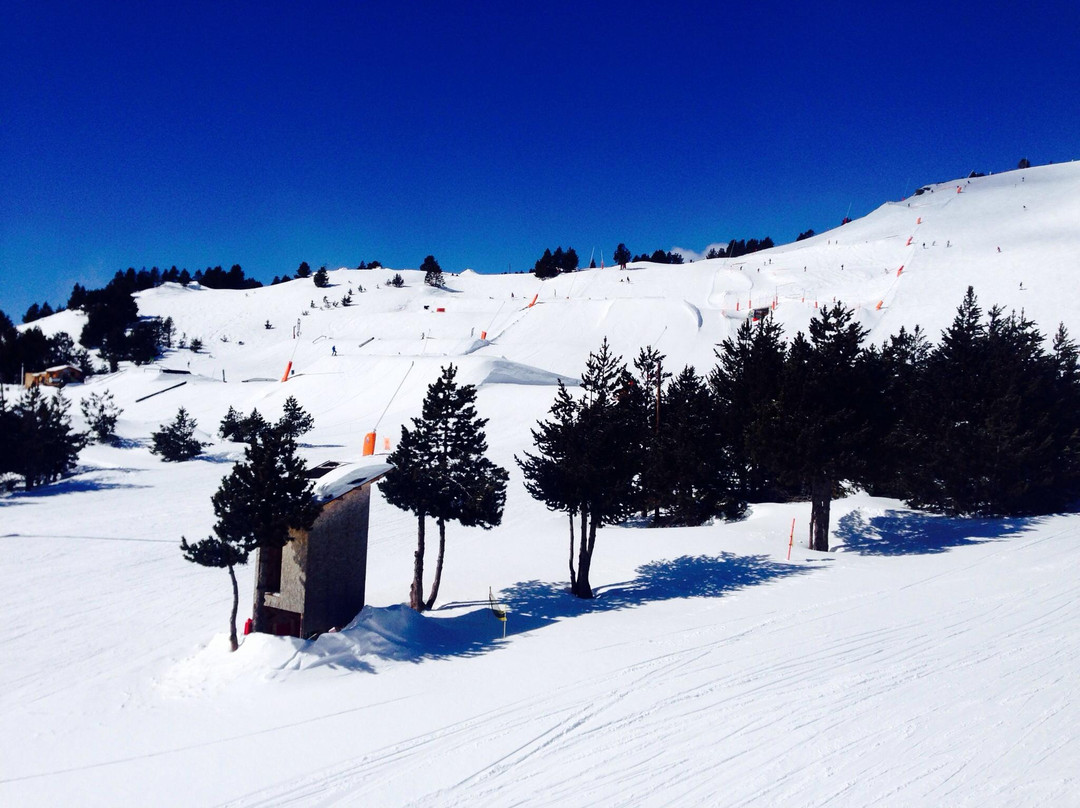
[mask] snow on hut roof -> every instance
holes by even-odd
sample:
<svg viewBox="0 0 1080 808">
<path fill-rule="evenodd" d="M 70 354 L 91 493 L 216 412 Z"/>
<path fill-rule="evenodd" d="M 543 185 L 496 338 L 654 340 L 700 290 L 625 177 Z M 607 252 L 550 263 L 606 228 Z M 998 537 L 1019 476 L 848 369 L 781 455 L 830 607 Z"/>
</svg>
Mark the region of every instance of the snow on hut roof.
<svg viewBox="0 0 1080 808">
<path fill-rule="evenodd" d="M 347 462 L 328 469 L 318 476 L 314 489 L 315 498 L 321 502 L 329 501 L 340 497 L 358 487 L 376 481 L 395 467 L 391 463 L 366 461 L 368 462 Z M 323 467 L 317 467 L 320 471 Z"/>
</svg>

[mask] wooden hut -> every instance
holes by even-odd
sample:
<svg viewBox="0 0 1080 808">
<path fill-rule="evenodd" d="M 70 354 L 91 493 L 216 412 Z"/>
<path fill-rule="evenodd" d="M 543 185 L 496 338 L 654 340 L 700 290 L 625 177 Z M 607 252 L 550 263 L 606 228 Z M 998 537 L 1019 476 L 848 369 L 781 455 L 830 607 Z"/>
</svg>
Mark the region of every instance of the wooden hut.
<svg viewBox="0 0 1080 808">
<path fill-rule="evenodd" d="M 48 368 L 42 371 L 24 373 L 24 387 L 28 389 L 34 386 L 41 385 L 60 387 L 72 382 L 83 382 L 83 373 L 79 368 L 69 364 L 64 364 Z"/>
<path fill-rule="evenodd" d="M 307 476 L 315 480 L 315 497 L 322 507 L 310 531 L 291 530 L 291 540 L 280 550 L 258 550 L 256 574 L 272 584 L 263 604 L 255 604 L 255 609 L 262 609 L 262 624 L 269 627 L 269 633 L 309 638 L 332 629 L 344 627 L 359 613 L 365 603 L 365 592 L 370 494 L 371 485 L 393 468 L 387 463 L 347 463 L 327 462 L 311 470 Z"/>
</svg>

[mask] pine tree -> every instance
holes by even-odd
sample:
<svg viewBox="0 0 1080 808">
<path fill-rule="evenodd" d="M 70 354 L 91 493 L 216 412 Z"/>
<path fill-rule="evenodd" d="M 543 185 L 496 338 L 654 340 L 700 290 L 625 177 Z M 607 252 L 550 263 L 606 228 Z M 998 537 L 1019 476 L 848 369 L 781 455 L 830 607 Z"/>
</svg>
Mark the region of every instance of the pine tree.
<svg viewBox="0 0 1080 808">
<path fill-rule="evenodd" d="M 269 428 L 269 424 L 257 409 L 253 409 L 247 417 L 243 416 L 236 410 L 231 405 L 219 426 L 218 434 L 221 438 L 236 442 L 250 443 L 261 438 Z"/>
<path fill-rule="evenodd" d="M 860 481 L 873 495 L 902 498 L 909 496 L 913 471 L 920 463 L 915 437 L 921 431 L 924 414 L 916 403 L 925 383 L 924 378 L 930 353 L 930 346 L 922 329 L 917 325 L 910 333 L 902 326 L 898 334 L 891 336 L 879 351 L 872 348 L 866 351 L 867 368 L 870 378 L 866 394 L 874 397 L 869 407 L 873 424 L 865 451 L 867 455 L 865 474 Z"/>
<path fill-rule="evenodd" d="M 230 625 L 232 650 L 237 648 L 235 624 L 238 605 L 238 592 L 233 567 L 246 562 L 252 550 L 279 551 L 290 539 L 290 529 L 307 530 L 313 525 L 318 511 L 304 461 L 297 455 L 295 441 L 282 431 L 269 427 L 245 449 L 244 458 L 223 481 L 212 499 L 215 515 L 214 536 L 190 545 L 182 538 L 181 547 L 187 559 L 205 566 L 228 568 L 234 596 Z M 270 583 L 259 576 L 256 581 L 253 617 L 254 631 L 264 631 L 266 618 L 263 607 Z"/>
<path fill-rule="evenodd" d="M 298 267 L 296 274 L 296 278 L 306 278 L 311 276 L 312 272 L 309 264 L 305 261 L 302 261 Z"/>
<path fill-rule="evenodd" d="M 306 463 L 298 456 L 295 441 L 282 431 L 270 427 L 245 448 L 244 460 L 236 466 L 213 497 L 214 509 L 218 519 L 214 529 L 218 537 L 243 546 L 249 550 L 278 551 L 290 540 L 289 528 L 308 530 L 318 513 L 310 482 L 306 477 Z M 265 595 L 270 589 L 270 583 L 260 575 L 256 579 L 253 622 L 255 631 L 265 630 Z M 260 573 L 267 569 L 260 564 Z"/>
<path fill-rule="evenodd" d="M 16 460 L 18 452 L 18 444 L 16 438 L 18 428 L 16 415 L 8 405 L 4 397 L 2 384 L 0 384 L 0 478 L 7 474 L 18 471 Z"/>
<path fill-rule="evenodd" d="M 24 392 L 13 408 L 9 417 L 12 433 L 9 438 L 13 446 L 13 456 L 9 459 L 10 469 L 22 476 L 27 489 L 51 482 L 70 472 L 75 466 L 79 452 L 85 444 L 85 435 L 72 431 L 68 412 L 70 404 L 62 394 L 49 397 L 44 396 L 40 387 L 35 386 Z"/>
<path fill-rule="evenodd" d="M 533 433 L 539 455 L 527 454 L 517 461 L 525 473 L 527 489 L 551 508 L 568 511 L 571 519 L 571 559 L 574 545 L 573 519 L 576 514 L 580 523 L 576 570 L 571 566 L 571 592 L 579 598 L 593 598 L 590 575 L 598 528 L 624 520 L 640 503 L 638 484 L 641 468 L 640 405 L 631 401 L 636 397 L 632 378 L 621 358 L 613 354 L 605 338 L 599 350 L 589 356 L 581 382 L 584 398 L 579 402 L 572 402 L 562 385 L 552 411 L 557 420 L 541 424 Z"/>
<path fill-rule="evenodd" d="M 854 321 L 854 311 L 838 306 L 820 308 L 818 316 L 811 320 L 809 341 L 799 332 L 788 351 L 779 396 L 754 428 L 754 456 L 764 465 L 790 483 L 809 491 L 811 501 L 810 550 L 829 551 L 830 502 L 840 481 L 861 475 L 870 425 L 867 409 L 866 370 L 860 347 L 867 332 Z"/>
<path fill-rule="evenodd" d="M 421 265 L 420 270 L 425 272 L 424 283 L 434 287 L 442 287 L 444 282 L 443 273 L 440 266 L 433 255 L 427 255 Z"/>
<path fill-rule="evenodd" d="M 613 257 L 615 262 L 619 264 L 622 269 L 625 269 L 631 258 L 631 253 L 624 243 L 620 243 L 616 249 Z"/>
<path fill-rule="evenodd" d="M 638 430 L 644 436 L 642 442 L 644 452 L 640 485 L 643 513 L 650 508 L 654 513 L 654 524 L 656 524 L 668 484 L 666 477 L 668 470 L 660 461 L 660 437 L 662 386 L 672 375 L 663 369 L 664 356 L 650 346 L 641 348 L 634 364 L 637 374 L 629 396 L 623 403 L 637 409 Z"/>
<path fill-rule="evenodd" d="M 164 461 L 183 461 L 197 456 L 207 444 L 200 441 L 194 437 L 194 432 L 197 426 L 197 422 L 189 416 L 186 410 L 182 406 L 173 421 L 165 425 L 158 431 L 151 433 L 153 445 L 151 449 L 152 453 L 160 455 Z"/>
<path fill-rule="evenodd" d="M 181 549 L 186 560 L 207 567 L 224 568 L 228 571 L 232 587 L 233 599 L 229 624 L 231 652 L 238 649 L 236 621 L 239 599 L 239 592 L 234 568 L 247 562 L 250 551 L 240 543 L 226 537 L 208 536 L 206 539 L 189 544 L 184 536 L 181 541 Z"/>
<path fill-rule="evenodd" d="M 586 516 L 581 510 L 586 482 L 577 458 L 582 442 L 579 418 L 580 404 L 572 398 L 560 378 L 555 400 L 550 409 L 551 420 L 539 422 L 532 433 L 537 454 L 524 453 L 523 458 L 514 457 L 524 474 L 526 491 L 534 498 L 544 503 L 550 510 L 567 512 L 569 521 L 569 573 L 572 591 L 577 592 L 575 519 L 581 515 L 581 537 L 587 536 Z"/>
<path fill-rule="evenodd" d="M 81 402 L 80 407 L 88 426 L 98 442 L 103 443 L 109 442 L 114 436 L 115 427 L 122 410 L 116 405 L 113 396 L 110 391 L 106 390 L 101 393 L 93 393 Z"/>
<path fill-rule="evenodd" d="M 541 258 L 536 262 L 532 271 L 538 279 L 546 279 L 554 277 L 558 275 L 560 270 L 550 249 L 546 249 Z"/>
<path fill-rule="evenodd" d="M 562 261 L 559 263 L 559 267 L 562 272 L 572 272 L 577 270 L 579 266 L 579 258 L 574 248 L 569 247 L 563 255 Z"/>
<path fill-rule="evenodd" d="M 313 279 L 314 285 L 319 288 L 325 288 L 329 286 L 329 282 L 328 273 L 326 267 L 324 266 L 314 273 Z"/>
<path fill-rule="evenodd" d="M 746 503 L 739 495 L 739 484 L 735 463 L 714 427 L 711 396 L 705 383 L 692 367 L 688 366 L 669 384 L 661 402 L 658 433 L 658 447 L 653 459 L 658 470 L 655 477 L 659 482 L 658 510 L 663 512 L 663 522 L 678 525 L 699 525 L 713 517 L 736 518 L 744 512 Z"/>
<path fill-rule="evenodd" d="M 484 430 L 487 420 L 479 418 L 475 409 L 476 389 L 473 385 L 457 385 L 455 365 L 443 367 L 440 377 L 429 386 L 423 404 L 421 418 L 412 418 L 413 428 L 402 426 L 402 436 L 398 446 L 388 459 L 395 467 L 381 483 L 381 489 L 389 504 L 416 514 L 418 521 L 417 549 L 414 558 L 414 573 L 410 593 L 410 606 L 417 611 L 431 610 L 437 598 L 445 553 L 445 527 L 447 521 L 457 521 L 466 526 L 477 526 L 488 529 L 501 523 L 508 473 L 486 458 L 487 444 Z M 426 532 L 425 521 L 429 516 L 435 519 L 439 532 L 439 547 L 432 589 L 426 600 L 423 593 Z"/>
<path fill-rule="evenodd" d="M 909 503 L 950 514 L 987 516 L 1039 514 L 1071 505 L 1078 493 L 1075 474 L 1077 443 L 1075 405 L 1079 400 L 1070 356 L 1076 350 L 1060 330 L 1052 354 L 1043 350 L 1044 337 L 1023 314 L 1006 316 L 999 307 L 991 308 L 984 322 L 973 291 L 970 287 L 954 321 L 929 359 L 924 382 L 914 406 L 920 415 Z"/>
<path fill-rule="evenodd" d="M 284 403 L 283 414 L 275 426 L 294 440 L 314 428 L 314 419 L 298 402 L 295 396 L 289 396 Z"/>
<path fill-rule="evenodd" d="M 744 319 L 734 338 L 727 338 L 716 352 L 718 364 L 709 377 L 708 383 L 714 402 L 714 428 L 735 466 L 739 488 L 737 498 L 751 503 L 788 498 L 791 492 L 779 483 L 777 476 L 766 469 L 754 457 L 754 428 L 779 396 L 786 353 L 781 326 L 769 316 L 755 323 Z"/>
</svg>

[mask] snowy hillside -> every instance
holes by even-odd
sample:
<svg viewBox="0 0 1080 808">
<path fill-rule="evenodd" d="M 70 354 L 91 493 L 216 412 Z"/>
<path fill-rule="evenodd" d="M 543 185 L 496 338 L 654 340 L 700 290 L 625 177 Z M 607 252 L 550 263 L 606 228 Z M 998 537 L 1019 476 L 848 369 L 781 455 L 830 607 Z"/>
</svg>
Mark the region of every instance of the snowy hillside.
<svg viewBox="0 0 1080 808">
<path fill-rule="evenodd" d="M 1080 611 L 1075 580 L 1080 564 L 1080 516 L 964 521 L 911 512 L 895 501 L 856 496 L 833 504 L 834 553 L 806 551 L 807 503 L 755 506 L 744 522 L 678 529 L 605 528 L 598 539 L 592 577 L 600 597 L 586 604 L 567 596 L 566 523 L 525 494 L 513 456 L 530 448 L 530 430 L 551 406 L 558 378 L 572 384 L 604 336 L 628 360 L 647 344 L 667 354 L 669 367 L 712 368 L 715 344 L 732 335 L 750 308 L 769 306 L 791 338 L 824 302 L 844 301 L 879 343 L 902 326 L 922 325 L 935 340 L 972 284 L 982 305 L 1022 310 L 1050 334 L 1060 321 L 1080 337 L 1080 162 L 943 183 L 825 234 L 737 259 L 585 270 L 541 282 L 530 276 L 447 275 L 445 289 L 426 287 L 421 272 L 403 269 L 404 289 L 387 285 L 395 270 L 333 270 L 327 290 L 306 279 L 244 292 L 166 285 L 138 295 L 140 314 L 172 316 L 178 333 L 204 341 L 202 353 L 174 349 L 153 366 L 128 367 L 66 390 L 73 400 L 108 389 L 122 408 L 121 447 L 88 446 L 76 476 L 40 490 L 0 496 L 2 568 L 0 803 L 7 805 L 1043 805 L 1080 805 Z M 210 498 L 243 447 L 216 439 L 217 426 L 229 406 L 275 418 L 291 394 L 316 418 L 302 448 L 308 464 L 359 458 L 365 433 L 377 428 L 379 455 L 418 411 L 425 390 L 448 361 L 460 366 L 459 381 L 477 384 L 493 459 L 511 472 L 504 522 L 491 532 L 450 525 L 439 609 L 421 618 L 406 609 L 416 521 L 373 497 L 366 609 L 348 630 L 310 642 L 254 635 L 230 655 L 225 632 L 231 595 L 226 574 L 184 562 L 178 541 L 205 537 L 214 523 Z M 194 462 L 164 463 L 148 452 L 148 436 L 183 406 L 196 418 L 210 449 Z M 34 324 L 79 335 L 81 313 L 64 311 Z M 510 607 L 507 638 L 485 605 L 490 586 Z M 250 605 L 251 568 L 242 568 L 241 615 Z M 793 518 L 796 550 L 785 560 Z M 353 306 L 332 306 L 351 290 Z"/>
</svg>

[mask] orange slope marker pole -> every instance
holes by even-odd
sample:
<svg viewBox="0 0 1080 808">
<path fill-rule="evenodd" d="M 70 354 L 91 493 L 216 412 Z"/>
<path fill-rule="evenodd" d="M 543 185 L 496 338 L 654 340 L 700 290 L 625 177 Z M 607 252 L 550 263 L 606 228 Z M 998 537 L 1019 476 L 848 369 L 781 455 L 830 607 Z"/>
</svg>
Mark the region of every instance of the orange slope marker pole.
<svg viewBox="0 0 1080 808">
<path fill-rule="evenodd" d="M 793 539 L 795 523 L 795 517 L 792 521 L 791 532 L 789 538 L 789 543 L 787 555 L 787 560 L 790 561 L 791 552 L 793 545 Z"/>
<path fill-rule="evenodd" d="M 288 363 L 282 378 L 281 377 L 281 382 L 286 382 L 289 378 L 292 369 L 293 363 L 291 360 Z"/>
</svg>

